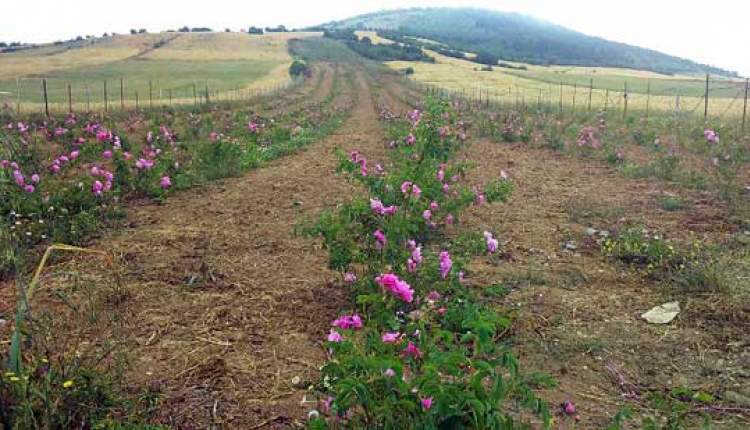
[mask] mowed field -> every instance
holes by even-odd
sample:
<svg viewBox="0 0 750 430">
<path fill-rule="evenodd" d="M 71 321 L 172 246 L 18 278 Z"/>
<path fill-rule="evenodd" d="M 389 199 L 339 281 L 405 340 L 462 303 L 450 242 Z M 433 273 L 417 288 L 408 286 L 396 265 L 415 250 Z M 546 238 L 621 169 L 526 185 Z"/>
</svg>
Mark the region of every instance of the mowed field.
<svg viewBox="0 0 750 430">
<path fill-rule="evenodd" d="M 465 95 L 476 96 L 481 88 L 482 96 L 499 101 L 531 105 L 540 104 L 558 108 L 560 104 L 568 108 L 588 109 L 590 93 L 592 109 L 624 109 L 625 88 L 628 94 L 628 109 L 668 112 L 691 112 L 703 115 L 706 84 L 704 76 L 664 75 L 647 71 L 603 67 L 543 66 L 510 62 L 505 63 L 518 68 L 496 67 L 491 71 L 482 71 L 482 65 L 465 60 L 444 56 L 434 51 L 426 51 L 437 60 L 434 64 L 398 61 L 388 62 L 389 66 L 397 71 L 411 67 L 414 71 L 413 78 L 418 82 L 435 86 L 451 91 L 463 91 Z M 713 76 L 709 80 L 709 115 L 716 118 L 735 119 L 742 115 L 746 81 Z M 371 37 L 375 44 L 392 42 L 374 35 L 370 32 L 360 32 L 361 36 Z"/>
<path fill-rule="evenodd" d="M 43 101 L 42 78 L 47 78 L 48 96 L 53 108 L 67 109 L 69 84 L 74 108 L 82 108 L 85 104 L 101 105 L 104 97 L 104 82 L 107 82 L 109 104 L 120 105 L 120 79 L 123 80 L 123 97 L 129 106 L 135 104 L 136 91 L 144 105 L 149 99 L 149 85 L 154 102 L 168 103 L 170 91 L 174 101 L 181 99 L 193 102 L 193 87 L 200 94 L 207 90 L 220 96 L 240 90 L 265 90 L 289 83 L 288 67 L 292 60 L 287 49 L 289 39 L 307 37 L 315 33 L 277 33 L 253 36 L 243 33 L 159 33 L 155 34 L 121 35 L 65 46 L 47 46 L 19 52 L 0 54 L 0 102 L 15 106 L 20 100 L 22 109 L 38 109 Z"/>
</svg>

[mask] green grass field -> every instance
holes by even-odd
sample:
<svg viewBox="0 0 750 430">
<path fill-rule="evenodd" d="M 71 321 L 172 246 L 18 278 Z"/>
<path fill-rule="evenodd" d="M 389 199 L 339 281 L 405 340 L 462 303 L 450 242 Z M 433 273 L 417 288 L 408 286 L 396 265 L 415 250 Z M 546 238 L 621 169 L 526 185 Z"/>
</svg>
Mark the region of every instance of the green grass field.
<svg viewBox="0 0 750 430">
<path fill-rule="evenodd" d="M 623 91 L 626 83 L 629 92 L 643 94 L 650 92 L 652 95 L 671 96 L 703 97 L 705 91 L 705 79 L 698 77 L 671 77 L 655 75 L 656 77 L 646 75 L 642 76 L 628 75 L 624 73 L 613 73 L 613 69 L 604 69 L 580 68 L 576 67 L 564 68 L 559 66 L 548 70 L 538 67 L 528 70 L 509 70 L 505 72 L 520 78 L 534 80 L 546 83 L 557 84 L 562 83 L 569 86 L 588 87 L 593 83 L 595 89 L 615 91 Z M 732 98 L 744 92 L 744 82 L 735 81 L 719 78 L 711 78 L 709 85 L 709 95 L 719 98 Z"/>
<path fill-rule="evenodd" d="M 277 87 L 289 83 L 288 67 L 292 60 L 288 50 L 288 43 L 291 39 L 307 37 L 311 33 L 281 33 L 258 36 L 241 33 L 163 33 L 112 37 L 95 42 L 79 43 L 65 48 L 51 45 L 20 52 L 0 54 L 0 103 L 15 107 L 18 102 L 22 110 L 31 111 L 40 109 L 44 101 L 42 79 L 46 79 L 48 100 L 52 109 L 65 110 L 68 106 L 68 84 L 74 110 L 103 106 L 105 81 L 107 88 L 107 101 L 110 106 L 120 106 L 121 95 L 127 106 L 135 106 L 136 96 L 143 107 L 149 102 L 149 94 L 155 103 L 168 103 L 170 96 L 174 102 L 194 100 L 194 89 L 199 96 L 209 90 L 214 97 L 226 97 L 240 89 L 258 91 Z"/>
<path fill-rule="evenodd" d="M 121 61 L 88 67 L 66 69 L 52 72 L 46 76 L 50 103 L 67 103 L 67 84 L 71 85 L 71 93 L 74 105 L 79 105 L 87 102 L 87 94 L 93 104 L 103 101 L 104 82 L 107 81 L 108 99 L 110 103 L 120 102 L 120 79 L 123 78 L 123 92 L 125 100 L 134 100 L 137 92 L 141 101 L 148 100 L 150 81 L 154 98 L 166 98 L 170 89 L 174 98 L 191 98 L 194 84 L 199 92 L 204 92 L 207 85 L 211 91 L 226 91 L 242 87 L 271 73 L 277 63 L 270 61 L 236 60 L 212 61 L 208 62 L 128 59 Z M 24 78 L 19 81 L 22 102 L 39 103 L 44 102 L 41 78 Z M 17 85 L 15 79 L 0 80 L 0 92 L 16 93 Z"/>
</svg>

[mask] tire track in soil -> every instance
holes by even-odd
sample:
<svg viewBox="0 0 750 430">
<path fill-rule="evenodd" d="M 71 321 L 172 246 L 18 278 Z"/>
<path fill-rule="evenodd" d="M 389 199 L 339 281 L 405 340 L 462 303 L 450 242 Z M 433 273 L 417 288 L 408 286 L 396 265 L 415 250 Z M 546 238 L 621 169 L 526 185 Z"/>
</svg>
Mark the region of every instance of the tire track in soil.
<svg viewBox="0 0 750 430">
<path fill-rule="evenodd" d="M 294 236 L 295 223 L 310 218 L 357 191 L 352 184 L 334 174 L 337 163 L 333 148 L 362 151 L 374 160 L 384 159 L 386 151 L 367 76 L 363 70 L 354 71 L 354 88 L 342 87 L 342 96 L 356 100 L 350 116 L 338 131 L 323 140 L 242 177 L 173 195 L 165 205 L 134 207 L 128 215 L 127 228 L 104 237 L 92 247 L 110 250 L 122 258 L 124 285 L 130 296 L 124 306 L 128 316 L 128 348 L 131 359 L 126 380 L 134 388 L 151 387 L 163 395 L 157 414 L 157 422 L 176 428 L 204 428 L 221 423 L 231 428 L 247 428 L 266 422 L 262 428 L 287 428 L 301 422 L 314 404 L 300 405 L 308 385 L 317 381 L 318 368 L 325 360 L 324 337 L 345 299 L 345 292 L 332 282 L 336 275 L 327 269 L 327 254 L 316 241 Z"/>
</svg>

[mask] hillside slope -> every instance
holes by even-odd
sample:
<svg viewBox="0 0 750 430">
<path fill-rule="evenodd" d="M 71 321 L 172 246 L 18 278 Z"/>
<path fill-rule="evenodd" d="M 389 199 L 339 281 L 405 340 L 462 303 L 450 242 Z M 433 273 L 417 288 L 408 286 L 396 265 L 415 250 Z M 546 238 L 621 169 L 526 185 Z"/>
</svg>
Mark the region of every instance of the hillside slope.
<svg viewBox="0 0 750 430">
<path fill-rule="evenodd" d="M 321 25 L 322 29 L 368 29 L 387 30 L 405 35 L 437 41 L 457 50 L 489 54 L 504 60 L 546 65 L 551 64 L 627 68 L 645 70 L 668 74 L 682 74 L 708 73 L 736 77 L 736 73 L 647 49 L 590 36 L 524 15 L 469 8 L 428 8 L 384 11 Z"/>
</svg>

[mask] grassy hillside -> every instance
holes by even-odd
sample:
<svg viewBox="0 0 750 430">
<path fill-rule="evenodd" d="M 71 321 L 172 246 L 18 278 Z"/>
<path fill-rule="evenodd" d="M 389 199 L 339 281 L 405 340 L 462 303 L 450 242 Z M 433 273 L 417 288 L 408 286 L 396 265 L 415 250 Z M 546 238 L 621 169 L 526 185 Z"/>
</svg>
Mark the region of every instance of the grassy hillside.
<svg viewBox="0 0 750 430">
<path fill-rule="evenodd" d="M 45 77 L 48 81 L 48 92 L 51 103 L 67 104 L 67 84 L 71 85 L 74 104 L 80 106 L 90 97 L 92 103 L 102 102 L 103 94 L 103 83 L 107 81 L 110 103 L 119 105 L 120 91 L 120 78 L 124 80 L 124 98 L 133 101 L 137 91 L 142 102 L 148 98 L 149 81 L 152 85 L 154 97 L 166 100 L 171 89 L 174 98 L 192 98 L 193 85 L 205 91 L 206 84 L 213 91 L 228 91 L 240 88 L 258 89 L 281 84 L 288 80 L 288 67 L 292 60 L 287 47 L 289 39 L 307 37 L 312 33 L 275 33 L 264 35 L 250 35 L 242 33 L 160 33 L 116 36 L 65 46 L 48 45 L 33 49 L 0 54 L 0 103 L 15 104 L 19 86 L 23 103 L 39 103 L 43 101 L 40 80 Z"/>
<path fill-rule="evenodd" d="M 324 24 L 322 28 L 339 29 L 347 28 L 388 30 L 403 35 L 435 41 L 456 50 L 475 52 L 509 61 L 515 61 L 543 65 L 552 64 L 640 69 L 669 74 L 685 73 L 709 73 L 730 76 L 732 72 L 646 49 L 593 37 L 523 15 L 467 8 L 431 8 L 387 11 L 364 15 L 341 21 Z"/>
</svg>

